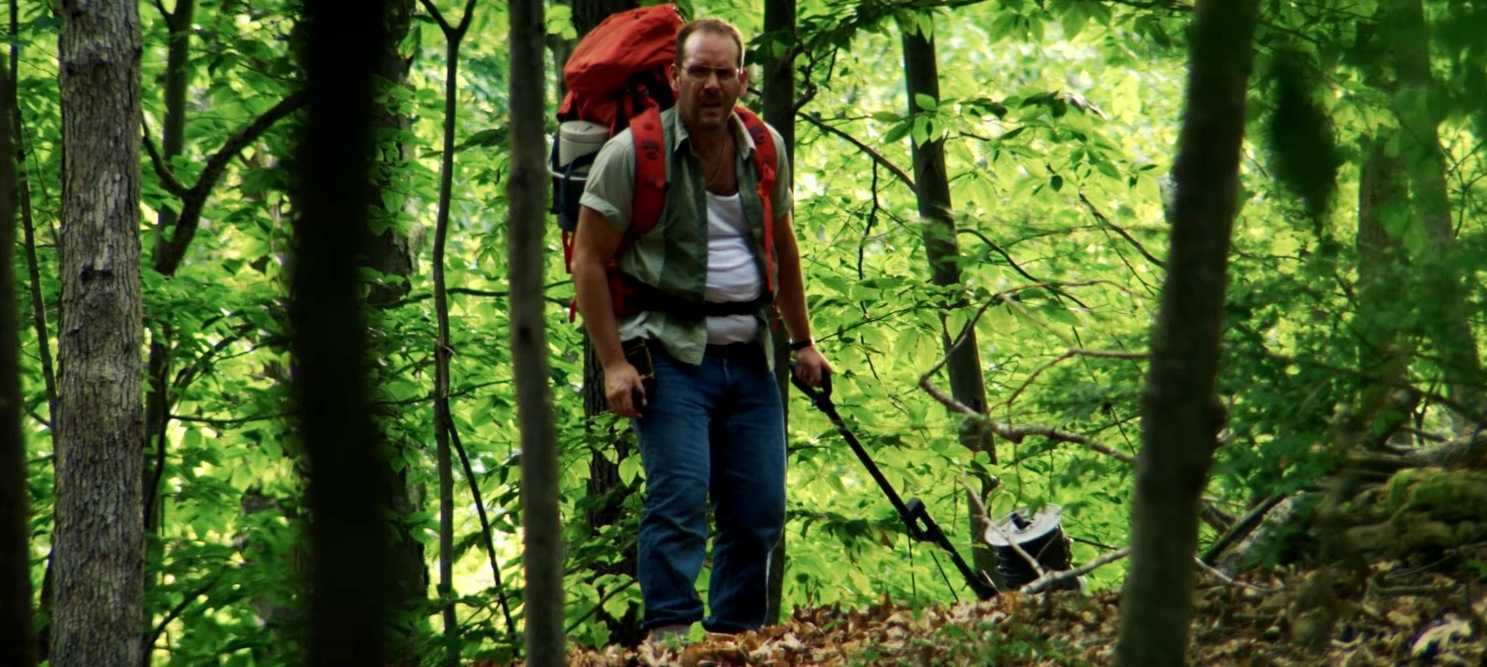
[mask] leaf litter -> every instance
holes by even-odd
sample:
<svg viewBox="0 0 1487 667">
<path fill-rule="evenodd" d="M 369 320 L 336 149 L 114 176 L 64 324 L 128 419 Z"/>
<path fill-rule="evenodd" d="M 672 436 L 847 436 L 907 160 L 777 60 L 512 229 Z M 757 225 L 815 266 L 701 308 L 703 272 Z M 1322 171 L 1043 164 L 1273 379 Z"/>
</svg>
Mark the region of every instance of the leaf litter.
<svg viewBox="0 0 1487 667">
<path fill-rule="evenodd" d="M 1233 585 L 1199 573 L 1189 637 L 1189 664 L 1250 666 L 1487 665 L 1487 578 L 1470 572 L 1408 569 L 1396 562 L 1384 562 L 1356 571 L 1284 569 L 1243 575 Z M 914 609 L 886 599 L 861 610 L 830 607 L 797 610 L 787 622 L 738 635 L 711 634 L 689 645 L 642 644 L 636 647 L 571 648 L 567 663 L 576 667 L 738 666 L 972 665 L 1061 666 L 1113 664 L 1119 626 L 1120 592 L 1110 591 L 1086 595 L 1071 591 L 1026 595 L 1012 592 L 990 600 Z M 1478 546 L 1470 562 L 1487 562 L 1487 548 Z"/>
</svg>

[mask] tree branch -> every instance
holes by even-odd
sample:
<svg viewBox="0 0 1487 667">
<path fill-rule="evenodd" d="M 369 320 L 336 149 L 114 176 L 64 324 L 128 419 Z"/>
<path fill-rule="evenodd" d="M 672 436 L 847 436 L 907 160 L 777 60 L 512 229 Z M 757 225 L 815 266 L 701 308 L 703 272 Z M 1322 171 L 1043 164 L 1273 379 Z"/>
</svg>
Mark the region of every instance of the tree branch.
<svg viewBox="0 0 1487 667">
<path fill-rule="evenodd" d="M 152 650 L 156 642 L 167 626 L 182 614 L 198 599 L 211 590 L 220 580 L 222 575 L 220 573 L 211 577 L 201 585 L 191 591 L 156 624 L 145 642 L 146 651 Z"/>
<path fill-rule="evenodd" d="M 157 271 L 164 275 L 173 275 L 181 262 L 199 224 L 202 210 L 211 192 L 231 161 L 246 147 L 254 142 L 281 119 L 303 107 L 309 97 L 301 91 L 287 96 L 228 139 L 207 161 L 196 181 L 187 192 L 176 193 L 184 200 L 181 214 L 172 231 L 170 240 L 156 250 L 154 263 Z M 150 154 L 157 165 L 157 173 L 165 167 L 158 162 L 153 147 Z"/>
<path fill-rule="evenodd" d="M 1157 258 L 1129 233 L 1124 229 L 1110 221 L 1081 191 L 1078 198 L 1100 223 L 1109 227 L 1115 231 L 1137 249 L 1143 257 L 1153 264 L 1165 270 L 1167 266 L 1163 261 Z"/>
<path fill-rule="evenodd" d="M 1084 356 L 1100 358 L 1108 358 L 1132 360 L 1144 360 L 1147 355 L 1142 352 L 1132 353 L 1116 351 L 1070 349 L 1033 371 L 1015 391 L 1001 405 L 1010 406 L 1031 383 L 1042 373 L 1057 364 L 1077 356 Z"/>
<path fill-rule="evenodd" d="M 458 455 L 475 503 L 482 531 L 483 539 L 493 576 L 493 582 L 513 646 L 518 645 L 521 641 L 509 609 L 493 544 L 492 532 L 476 476 L 455 424 L 451 418 L 447 424 L 454 449 Z M 445 415 L 450 414 L 447 404 L 444 410 Z"/>
<path fill-rule="evenodd" d="M 803 118 L 813 125 L 828 133 L 833 134 L 849 142 L 868 155 L 877 163 L 887 169 L 912 190 L 917 191 L 917 188 L 912 178 L 901 168 L 890 161 L 880 153 L 860 141 L 848 133 L 840 129 L 829 125 L 820 120 L 815 114 L 798 113 L 797 117 Z"/>
<path fill-rule="evenodd" d="M 998 254 L 1002 256 L 1015 271 L 1032 282 L 1043 284 L 1049 284 L 1026 271 L 1007 251 L 984 234 L 977 230 L 968 228 L 959 228 L 956 233 L 974 236 Z M 1054 295 L 1069 299 L 1081 307 L 1089 310 L 1089 306 L 1065 291 L 1053 288 Z"/>
<path fill-rule="evenodd" d="M 920 378 L 919 386 L 938 402 L 953 410 L 976 420 L 991 428 L 994 433 L 1014 443 L 1019 443 L 1027 437 L 1032 436 L 1044 437 L 1050 440 L 1080 445 L 1085 448 L 1111 457 L 1128 464 L 1134 464 L 1134 459 L 1130 456 L 1106 446 L 1102 445 L 1083 435 L 1062 431 L 1049 426 L 1036 425 L 1026 426 L 1018 426 L 996 421 L 958 401 L 933 385 L 926 374 Z"/>
<path fill-rule="evenodd" d="M 154 142 L 147 123 L 142 114 L 140 120 L 142 132 L 142 144 L 150 159 L 153 167 L 163 187 L 172 194 L 180 198 L 186 198 L 191 190 L 180 182 L 164 162 L 158 149 Z"/>
<path fill-rule="evenodd" d="M 455 29 L 449 24 L 435 5 L 429 0 L 420 0 L 420 2 L 440 27 L 447 38 Z"/>
</svg>

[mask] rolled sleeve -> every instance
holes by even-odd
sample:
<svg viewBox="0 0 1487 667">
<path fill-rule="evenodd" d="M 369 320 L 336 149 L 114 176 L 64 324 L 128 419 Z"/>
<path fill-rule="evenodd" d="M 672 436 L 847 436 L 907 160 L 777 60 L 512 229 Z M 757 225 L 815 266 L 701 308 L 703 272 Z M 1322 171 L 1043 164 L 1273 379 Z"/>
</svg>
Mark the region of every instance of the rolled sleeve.
<svg viewBox="0 0 1487 667">
<path fill-rule="evenodd" d="M 607 141 L 596 156 L 580 199 L 580 204 L 599 213 L 617 229 L 623 231 L 629 227 L 634 190 L 635 156 L 633 143 L 630 132 L 626 130 Z"/>
</svg>

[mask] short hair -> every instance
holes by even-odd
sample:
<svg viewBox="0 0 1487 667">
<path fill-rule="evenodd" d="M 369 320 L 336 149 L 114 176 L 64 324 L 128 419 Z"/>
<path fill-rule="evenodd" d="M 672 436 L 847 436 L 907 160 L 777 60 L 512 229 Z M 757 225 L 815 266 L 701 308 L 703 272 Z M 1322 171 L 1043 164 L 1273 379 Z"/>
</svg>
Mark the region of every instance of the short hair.
<svg viewBox="0 0 1487 667">
<path fill-rule="evenodd" d="M 732 39 L 737 49 L 738 57 L 737 65 L 742 69 L 744 61 L 744 53 L 741 34 L 737 27 L 722 18 L 703 18 L 687 22 L 677 34 L 675 65 L 680 69 L 683 65 L 686 42 L 693 33 L 701 31 L 724 35 Z"/>
</svg>

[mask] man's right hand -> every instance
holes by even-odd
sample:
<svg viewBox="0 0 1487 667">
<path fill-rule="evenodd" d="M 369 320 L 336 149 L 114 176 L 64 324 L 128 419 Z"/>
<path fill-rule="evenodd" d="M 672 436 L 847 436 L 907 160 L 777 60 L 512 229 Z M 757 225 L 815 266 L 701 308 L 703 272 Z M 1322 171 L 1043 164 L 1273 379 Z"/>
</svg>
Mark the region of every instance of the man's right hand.
<svg viewBox="0 0 1487 667">
<path fill-rule="evenodd" d="M 620 416 L 636 418 L 641 416 L 641 411 L 645 408 L 647 399 L 642 379 L 634 366 L 626 361 L 622 361 L 613 365 L 604 367 L 605 391 L 609 409 Z"/>
</svg>

